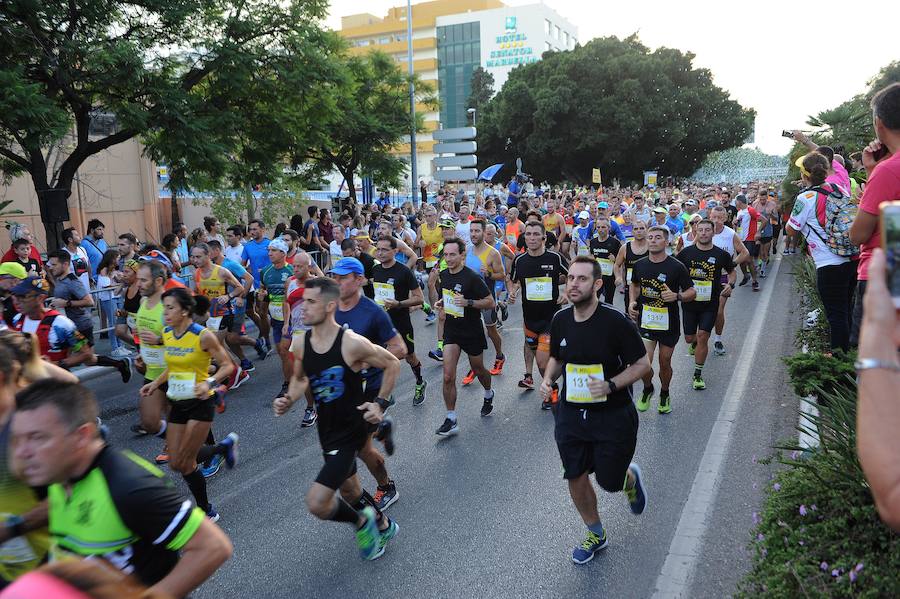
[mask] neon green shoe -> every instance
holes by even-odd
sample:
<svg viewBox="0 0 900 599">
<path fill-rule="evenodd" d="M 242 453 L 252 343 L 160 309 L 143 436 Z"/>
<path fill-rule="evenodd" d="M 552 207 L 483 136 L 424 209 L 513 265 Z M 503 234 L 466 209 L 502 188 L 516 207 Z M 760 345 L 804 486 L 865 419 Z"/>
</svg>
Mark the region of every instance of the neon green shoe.
<svg viewBox="0 0 900 599">
<path fill-rule="evenodd" d="M 695 355 L 696 343 L 692 343 L 688 345 L 688 354 L 689 356 L 693 356 Z"/>
<path fill-rule="evenodd" d="M 705 390 L 706 387 L 705 382 L 702 377 L 694 377 L 692 384 L 694 390 Z"/>
<path fill-rule="evenodd" d="M 672 411 L 671 404 L 671 400 L 669 395 L 663 395 L 661 394 L 659 398 L 658 412 L 661 414 L 667 414 Z"/>
<path fill-rule="evenodd" d="M 653 397 L 654 389 L 651 387 L 642 392 L 640 399 L 636 402 L 636 407 L 638 411 L 643 412 L 647 411 L 649 407 L 650 401 Z"/>
<path fill-rule="evenodd" d="M 362 513 L 366 520 L 364 524 L 356 533 L 356 538 L 359 551 L 362 558 L 366 560 L 374 560 L 384 552 L 380 542 L 381 536 L 376 523 L 376 516 L 375 512 L 372 508 L 367 506 Z"/>
</svg>

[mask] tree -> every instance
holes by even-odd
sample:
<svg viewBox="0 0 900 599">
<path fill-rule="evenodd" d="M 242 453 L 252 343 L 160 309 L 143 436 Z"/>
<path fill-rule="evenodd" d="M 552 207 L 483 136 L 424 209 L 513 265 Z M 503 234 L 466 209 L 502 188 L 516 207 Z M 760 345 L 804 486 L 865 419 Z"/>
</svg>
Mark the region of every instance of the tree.
<svg viewBox="0 0 900 599">
<path fill-rule="evenodd" d="M 688 176 L 696 170 L 708 153 L 741 145 L 753 127 L 754 113 L 729 98 L 727 93 L 714 85 L 709 70 L 692 68 L 693 54 L 665 48 L 650 52 L 634 35 L 623 40 L 613 37 L 595 39 L 570 51 L 544 53 L 541 61 L 513 69 L 505 84 L 479 117 L 479 156 L 483 166 L 498 162 L 510 163 L 521 155 L 528 171 L 538 179 L 553 182 L 567 180 L 589 185 L 592 168 L 601 167 L 607 179 L 639 180 L 643 170 L 658 169 L 663 176 Z"/>
<path fill-rule="evenodd" d="M 49 216 L 65 208 L 75 175 L 86 159 L 130 138 L 148 136 L 158 155 L 163 147 L 172 155 L 174 175 L 195 166 L 199 171 L 218 174 L 225 173 L 231 140 L 221 132 L 240 130 L 229 110 L 235 104 L 214 89 L 232 82 L 250 80 L 256 68 L 287 43 L 309 48 L 318 32 L 318 22 L 327 12 L 326 0 L 289 0 L 274 3 L 267 0 L 77 0 L 66 2 L 39 0 L 6 0 L 0 4 L 0 170 L 6 178 L 28 173 L 37 192 L 50 248 L 58 246 L 62 225 Z"/>
<path fill-rule="evenodd" d="M 476 109 L 476 115 L 481 114 L 481 110 L 488 104 L 495 92 L 494 88 L 495 80 L 493 75 L 480 66 L 473 71 L 471 79 L 471 92 L 465 106 Z"/>
<path fill-rule="evenodd" d="M 408 78 L 390 56 L 380 52 L 372 52 L 361 56 L 345 56 L 342 65 L 343 83 L 336 95 L 336 107 L 332 117 L 320 125 L 316 140 L 306 147 L 302 144 L 293 151 L 293 164 L 311 163 L 318 168 L 319 172 L 337 170 L 347 182 L 351 200 L 356 201 L 354 178 L 358 173 L 371 178 L 381 187 L 398 187 L 407 162 L 393 152 L 410 130 Z M 433 107 L 436 103 L 432 88 L 417 80 L 418 101 Z M 423 131 L 423 115 L 417 112 L 415 121 L 418 133 Z M 308 138 L 302 135 L 305 143 Z"/>
</svg>

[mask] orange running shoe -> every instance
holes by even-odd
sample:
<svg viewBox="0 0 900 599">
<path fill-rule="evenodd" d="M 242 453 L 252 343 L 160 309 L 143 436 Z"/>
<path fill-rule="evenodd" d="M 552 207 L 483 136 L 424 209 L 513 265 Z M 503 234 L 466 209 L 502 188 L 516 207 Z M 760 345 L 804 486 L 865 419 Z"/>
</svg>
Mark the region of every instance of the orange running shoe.
<svg viewBox="0 0 900 599">
<path fill-rule="evenodd" d="M 472 383 L 475 379 L 475 374 L 473 370 L 470 370 L 466 376 L 462 379 L 462 385 L 468 385 Z"/>
<path fill-rule="evenodd" d="M 167 464 L 169 461 L 168 448 L 165 446 L 160 454 L 155 457 L 155 463 L 159 465 Z"/>
<path fill-rule="evenodd" d="M 505 356 L 496 358 L 494 364 L 493 368 L 489 371 L 491 375 L 496 376 L 501 374 L 503 367 L 505 363 Z"/>
</svg>

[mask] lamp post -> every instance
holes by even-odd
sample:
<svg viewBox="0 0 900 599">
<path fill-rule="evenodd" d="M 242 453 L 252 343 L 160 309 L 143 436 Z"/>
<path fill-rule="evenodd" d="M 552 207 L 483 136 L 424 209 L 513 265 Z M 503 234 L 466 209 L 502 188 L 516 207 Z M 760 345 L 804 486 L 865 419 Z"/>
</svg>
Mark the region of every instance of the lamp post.
<svg viewBox="0 0 900 599">
<path fill-rule="evenodd" d="M 407 0 L 407 11 L 406 15 L 407 25 L 407 38 L 408 43 L 407 52 L 408 63 L 409 85 L 410 125 L 410 149 L 411 169 L 410 194 L 412 195 L 413 205 L 415 205 L 415 189 L 418 183 L 417 174 L 416 139 L 415 91 L 414 77 L 413 58 L 412 23 L 411 0 Z"/>
<path fill-rule="evenodd" d="M 476 108 L 467 108 L 467 113 L 471 115 L 472 119 L 472 126 L 475 127 L 476 125 L 476 112 L 477 112 Z"/>
</svg>

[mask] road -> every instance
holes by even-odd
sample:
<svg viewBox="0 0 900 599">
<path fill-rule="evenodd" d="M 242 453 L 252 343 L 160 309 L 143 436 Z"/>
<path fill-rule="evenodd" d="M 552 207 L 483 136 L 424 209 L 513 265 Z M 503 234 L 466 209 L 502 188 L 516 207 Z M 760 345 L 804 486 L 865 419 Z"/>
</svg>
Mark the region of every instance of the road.
<svg viewBox="0 0 900 599">
<path fill-rule="evenodd" d="M 397 425 L 398 451 L 387 464 L 402 496 L 388 511 L 402 528 L 382 559 L 369 563 L 358 558 L 351 527 L 317 520 L 306 512 L 302 496 L 323 463 L 315 429 L 300 429 L 301 407 L 276 420 L 270 404 L 280 385 L 277 356 L 259 363 L 251 381 L 228 396 L 227 413 L 217 416 L 213 427 L 219 439 L 233 429 L 241 435 L 240 464 L 210 480 L 209 495 L 222 517 L 220 524 L 235 543 L 234 558 L 193 596 L 198 597 L 396 596 L 401 597 L 633 597 L 666 596 L 673 580 L 683 586 L 683 597 L 719 597 L 729 595 L 749 565 L 749 530 L 774 467 L 756 463 L 778 442 L 794 436 L 799 402 L 787 386 L 781 356 L 790 354 L 798 318 L 790 257 L 778 255 L 778 275 L 764 280 L 762 294 L 740 286 L 729 304 L 725 356 L 710 356 L 705 369 L 707 391 L 691 390 L 692 361 L 682 340 L 676 349 L 672 389 L 673 413 L 661 416 L 652 408 L 642 415 L 636 457 L 648 482 L 649 506 L 642 516 L 631 515 L 623 495 L 600 494 L 601 513 L 611 546 L 587 566 L 574 566 L 570 551 L 586 531 L 569 499 L 553 438 L 553 414 L 539 410 L 538 392 L 524 392 L 515 385 L 523 372 L 521 311 L 514 305 L 502 334 L 508 359 L 503 375 L 493 378 L 496 394 L 493 416 L 480 419 L 481 391 L 477 383 L 459 391 L 460 435 L 444 440 L 433 434 L 445 415 L 440 393 L 441 366 L 424 356 L 435 341 L 436 327 L 422 324 L 420 315 L 414 315 L 418 349 L 429 385 L 427 402 L 415 409 L 411 404 L 413 377 L 404 364 L 392 414 Z M 112 429 L 112 443 L 152 459 L 163 445 L 157 438 L 134 438 L 127 430 L 136 419 L 137 380 L 124 387 L 111 375 L 88 382 L 100 397 L 103 419 Z M 677 548 L 686 539 L 674 537 L 680 527 L 699 531 L 693 557 L 682 559 Z M 729 386 L 737 409 L 733 417 L 719 414 Z M 745 386 L 731 384 L 739 361 L 749 363 Z M 765 306 L 760 335 L 747 335 L 754 317 Z M 705 504 L 699 496 L 708 500 L 699 530 L 688 516 Z M 710 473 L 696 473 L 718 450 L 722 456 Z M 374 483 L 360 462 L 365 486 L 374 491 Z M 698 495 L 698 485 L 712 485 L 713 494 Z M 727 426 L 728 434 L 711 436 L 715 427 Z"/>
</svg>

